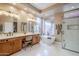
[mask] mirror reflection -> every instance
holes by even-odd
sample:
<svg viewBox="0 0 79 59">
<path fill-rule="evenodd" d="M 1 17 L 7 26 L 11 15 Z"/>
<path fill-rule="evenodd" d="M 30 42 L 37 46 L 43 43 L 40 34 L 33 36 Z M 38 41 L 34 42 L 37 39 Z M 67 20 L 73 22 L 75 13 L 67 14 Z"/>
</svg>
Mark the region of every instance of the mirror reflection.
<svg viewBox="0 0 79 59">
<path fill-rule="evenodd" d="M 3 15 L 0 15 L 0 21 L 1 19 L 0 24 L 0 33 L 8 33 L 12 32 L 10 33 L 22 32 L 26 33 L 27 32 L 34 32 L 34 28 L 36 24 L 35 23 L 35 22 L 30 21 L 22 22 L 17 20 L 19 19 L 16 19 L 16 18 Z"/>
<path fill-rule="evenodd" d="M 13 21 L 16 19 L 14 18 L 9 16 L 1 15 L 0 16 L 0 33 L 4 33 L 13 32 L 17 32 L 17 28 L 14 28 L 17 26 L 17 22 Z"/>
</svg>

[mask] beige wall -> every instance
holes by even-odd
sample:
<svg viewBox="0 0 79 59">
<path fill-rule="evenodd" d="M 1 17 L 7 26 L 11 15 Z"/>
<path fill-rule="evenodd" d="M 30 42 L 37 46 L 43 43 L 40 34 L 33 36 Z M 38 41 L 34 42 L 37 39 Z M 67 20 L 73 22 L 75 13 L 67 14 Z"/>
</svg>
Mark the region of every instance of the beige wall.
<svg viewBox="0 0 79 59">
<path fill-rule="evenodd" d="M 61 13 L 55 14 L 55 22 L 56 26 L 57 24 L 61 24 L 63 19 L 64 13 L 62 11 Z M 62 34 L 60 33 L 61 34 L 57 34 L 57 30 L 59 29 L 56 29 L 56 41 L 61 41 L 62 37 L 61 38 Z"/>
</svg>

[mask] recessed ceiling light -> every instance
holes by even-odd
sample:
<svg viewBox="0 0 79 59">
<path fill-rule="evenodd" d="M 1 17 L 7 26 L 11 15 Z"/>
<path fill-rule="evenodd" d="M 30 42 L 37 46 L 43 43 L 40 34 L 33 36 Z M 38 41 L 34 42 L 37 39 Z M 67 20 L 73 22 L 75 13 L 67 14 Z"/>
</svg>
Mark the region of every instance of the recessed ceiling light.
<svg viewBox="0 0 79 59">
<path fill-rule="evenodd" d="M 74 6 L 70 7 L 73 8 L 74 8 Z"/>
<path fill-rule="evenodd" d="M 74 13 L 69 13 L 72 14 Z"/>
<path fill-rule="evenodd" d="M 16 3 L 11 3 L 14 5 L 16 5 Z"/>
<path fill-rule="evenodd" d="M 25 14 L 25 12 L 23 10 L 19 11 L 23 14 Z"/>
<path fill-rule="evenodd" d="M 27 10 L 27 8 L 24 8 L 24 10 Z"/>
</svg>

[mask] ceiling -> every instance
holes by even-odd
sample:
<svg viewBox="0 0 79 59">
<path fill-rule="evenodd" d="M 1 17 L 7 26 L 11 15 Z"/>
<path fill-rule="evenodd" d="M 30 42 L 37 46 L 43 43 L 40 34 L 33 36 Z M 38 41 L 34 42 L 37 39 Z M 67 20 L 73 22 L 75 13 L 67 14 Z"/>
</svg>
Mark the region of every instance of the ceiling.
<svg viewBox="0 0 79 59">
<path fill-rule="evenodd" d="M 64 18 L 76 17 L 79 16 L 79 3 L 73 3 L 75 4 L 71 3 L 73 4 L 68 4 L 63 7 L 65 8 L 63 8 L 65 13 L 64 14 Z"/>
<path fill-rule="evenodd" d="M 42 17 L 46 19 L 50 19 L 53 20 L 55 12 L 56 13 L 63 12 L 67 12 L 71 10 L 78 9 L 79 7 L 79 3 L 22 3 L 22 5 L 26 6 L 27 10 L 28 11 L 32 12 L 36 15 L 40 17 Z M 67 13 L 63 15 L 66 15 L 66 18 L 68 16 L 69 18 L 71 14 L 69 13 Z M 72 15 L 75 15 L 73 14 L 78 15 L 79 15 L 78 12 L 75 11 Z M 27 7 L 28 5 L 28 9 Z M 29 9 L 30 8 L 32 9 Z M 34 13 L 34 11 L 35 11 L 35 12 Z M 36 13 L 37 12 L 39 13 Z"/>
<path fill-rule="evenodd" d="M 56 3 L 31 3 L 31 5 L 40 10 L 46 9 L 47 8 L 55 4 Z"/>
<path fill-rule="evenodd" d="M 57 13 L 61 12 L 61 9 L 63 8 L 60 8 L 63 3 L 62 4 L 60 3 L 23 3 L 21 4 L 27 7 L 30 7 L 26 9 L 32 8 L 31 9 L 31 11 L 30 10 L 26 10 L 31 12 L 32 12 L 32 10 L 36 11 L 37 12 L 39 13 L 34 13 L 38 16 L 41 17 L 46 19 L 46 18 L 54 15 L 54 13 L 56 13 L 57 11 Z"/>
<path fill-rule="evenodd" d="M 64 12 L 75 9 L 79 8 L 79 3 L 71 3 L 63 6 L 63 10 Z"/>
<path fill-rule="evenodd" d="M 66 18 L 77 17 L 79 16 L 79 9 L 77 10 L 68 12 L 64 14 L 64 18 Z"/>
<path fill-rule="evenodd" d="M 60 12 L 61 12 L 61 8 L 59 8 L 61 4 L 55 3 L 30 3 L 30 5 L 31 5 L 35 8 L 41 11 L 40 15 L 39 13 L 38 16 L 43 18 L 47 20 L 48 19 L 53 19 L 54 17 L 53 16 L 57 11 L 57 13 Z M 57 8 L 56 9 L 56 7 L 57 7 Z M 58 10 L 59 10 L 60 11 L 58 11 Z"/>
<path fill-rule="evenodd" d="M 54 17 L 52 16 L 56 13 L 63 12 L 69 12 L 67 11 L 78 9 L 79 8 L 79 3 L 73 3 L 63 4 L 63 6 L 60 6 L 56 8 L 57 7 L 54 8 L 50 7 L 55 5 L 58 3 L 31 3 L 31 5 L 38 9 L 42 11 L 43 10 L 50 8 L 49 7 L 52 9 L 45 11 L 47 12 L 43 12 L 38 15 L 42 17 L 49 19 L 48 18 Z M 70 13 L 65 13 L 64 16 L 66 17 L 68 17 L 79 16 L 79 14 L 78 10 L 77 11 L 73 11 L 75 12 L 71 11 Z M 66 15 L 67 16 L 65 16 L 65 15 Z"/>
</svg>

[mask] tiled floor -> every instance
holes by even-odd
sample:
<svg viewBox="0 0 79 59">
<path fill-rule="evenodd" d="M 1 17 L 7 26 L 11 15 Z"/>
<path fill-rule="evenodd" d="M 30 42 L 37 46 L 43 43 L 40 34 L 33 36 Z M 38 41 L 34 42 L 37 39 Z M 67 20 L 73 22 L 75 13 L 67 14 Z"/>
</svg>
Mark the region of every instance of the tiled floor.
<svg viewBox="0 0 79 59">
<path fill-rule="evenodd" d="M 10 56 L 79 56 L 79 53 L 72 52 L 67 50 L 65 50 L 61 48 L 61 44 L 57 42 L 57 43 L 50 45 L 48 45 L 42 42 L 40 42 L 40 43 L 35 45 L 31 48 L 32 47 L 27 47 L 16 53 Z"/>
</svg>

